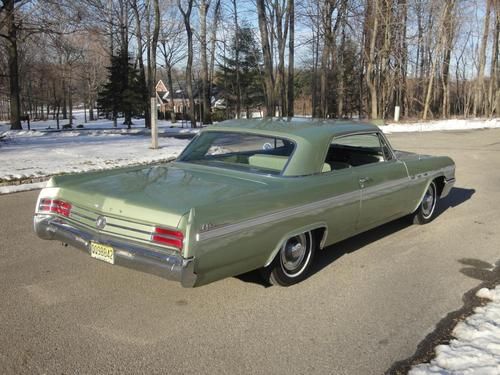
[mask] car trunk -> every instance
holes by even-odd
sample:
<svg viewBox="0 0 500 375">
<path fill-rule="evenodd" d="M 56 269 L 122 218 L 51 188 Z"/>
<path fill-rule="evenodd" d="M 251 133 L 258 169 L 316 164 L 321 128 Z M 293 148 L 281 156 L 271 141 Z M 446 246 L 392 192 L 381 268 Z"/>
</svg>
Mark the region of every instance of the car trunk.
<svg viewBox="0 0 500 375">
<path fill-rule="evenodd" d="M 266 186 L 262 182 L 238 178 L 227 174 L 179 167 L 162 165 L 144 168 L 132 168 L 118 171 L 77 176 L 64 176 L 55 178 L 52 184 L 60 188 L 58 197 L 69 202 L 73 205 L 70 218 L 74 223 L 95 230 L 98 216 L 105 216 L 107 224 L 102 232 L 142 240 L 149 240 L 153 226 L 178 227 L 182 217 L 195 207 L 210 202 L 215 203 L 239 198 Z"/>
</svg>

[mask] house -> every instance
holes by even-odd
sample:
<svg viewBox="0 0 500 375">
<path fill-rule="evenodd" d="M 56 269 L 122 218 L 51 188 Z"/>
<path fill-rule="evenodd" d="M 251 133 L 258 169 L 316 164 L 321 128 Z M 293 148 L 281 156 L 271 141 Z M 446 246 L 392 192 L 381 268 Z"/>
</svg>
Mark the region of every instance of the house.
<svg viewBox="0 0 500 375">
<path fill-rule="evenodd" d="M 156 86 L 156 93 L 158 106 L 158 110 L 164 113 L 172 110 L 176 113 L 186 113 L 189 106 L 189 100 L 186 92 L 180 87 L 171 94 L 169 89 L 165 85 L 162 80 L 159 80 Z M 212 87 L 212 92 L 211 103 L 212 109 L 225 109 L 225 101 L 220 88 L 214 85 Z M 195 104 L 196 106 L 201 102 L 199 89 L 197 86 L 193 88 L 193 93 Z"/>
</svg>

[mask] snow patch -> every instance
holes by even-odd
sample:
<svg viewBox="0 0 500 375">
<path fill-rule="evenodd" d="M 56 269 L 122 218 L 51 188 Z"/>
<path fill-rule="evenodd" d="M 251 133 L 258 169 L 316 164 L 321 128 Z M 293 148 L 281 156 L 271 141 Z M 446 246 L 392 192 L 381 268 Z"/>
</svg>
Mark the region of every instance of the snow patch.
<svg viewBox="0 0 500 375">
<path fill-rule="evenodd" d="M 44 182 L 30 183 L 15 185 L 0 186 L 0 194 L 7 194 L 17 192 L 28 191 L 30 190 L 41 189 L 45 187 L 47 183 L 47 181 L 42 181 Z"/>
<path fill-rule="evenodd" d="M 480 119 L 461 119 L 439 120 L 426 122 L 404 123 L 390 123 L 380 127 L 384 133 L 411 132 L 443 131 L 450 130 L 469 130 L 493 128 L 500 128 L 500 120 L 496 118 L 488 120 Z"/>
<path fill-rule="evenodd" d="M 451 334 L 455 337 L 448 345 L 440 345 L 435 348 L 436 356 L 430 363 L 420 364 L 412 368 L 408 374 L 413 375 L 442 374 L 473 374 L 496 375 L 500 374 L 500 285 L 493 289 L 484 288 L 478 291 L 476 296 L 492 300 L 488 304 L 476 308 L 473 314 L 457 325 Z"/>
</svg>

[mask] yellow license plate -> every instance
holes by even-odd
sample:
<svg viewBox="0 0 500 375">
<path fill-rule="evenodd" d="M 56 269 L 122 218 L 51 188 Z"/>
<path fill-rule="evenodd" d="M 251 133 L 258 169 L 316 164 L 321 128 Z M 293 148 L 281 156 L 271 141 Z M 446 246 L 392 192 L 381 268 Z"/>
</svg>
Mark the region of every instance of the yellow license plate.
<svg viewBox="0 0 500 375">
<path fill-rule="evenodd" d="M 109 246 L 94 242 L 91 242 L 90 247 L 90 253 L 91 257 L 104 261 L 108 263 L 113 264 L 115 263 L 114 249 L 110 246 Z"/>
</svg>

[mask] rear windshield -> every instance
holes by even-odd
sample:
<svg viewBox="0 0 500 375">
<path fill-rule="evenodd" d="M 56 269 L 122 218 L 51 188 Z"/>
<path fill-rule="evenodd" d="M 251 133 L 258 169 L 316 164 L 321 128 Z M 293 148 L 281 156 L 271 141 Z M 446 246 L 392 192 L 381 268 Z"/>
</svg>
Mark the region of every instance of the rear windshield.
<svg viewBox="0 0 500 375">
<path fill-rule="evenodd" d="M 277 175 L 281 174 L 285 168 L 291 155 L 295 147 L 294 143 L 285 139 L 253 134 L 231 132 L 207 131 L 197 136 L 187 147 L 180 156 L 178 161 L 200 164 L 230 169 L 234 169 L 243 170 L 249 172 Z"/>
</svg>

